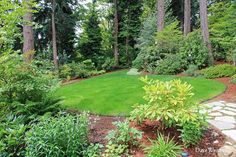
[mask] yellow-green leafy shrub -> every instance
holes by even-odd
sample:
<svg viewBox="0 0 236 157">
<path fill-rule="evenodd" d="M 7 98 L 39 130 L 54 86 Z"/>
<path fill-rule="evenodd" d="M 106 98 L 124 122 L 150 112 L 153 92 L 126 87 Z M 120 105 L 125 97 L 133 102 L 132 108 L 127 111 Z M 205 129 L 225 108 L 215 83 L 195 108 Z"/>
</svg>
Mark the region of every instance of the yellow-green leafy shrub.
<svg viewBox="0 0 236 157">
<path fill-rule="evenodd" d="M 202 109 L 199 104 L 195 103 L 191 101 L 192 96 L 194 95 L 192 91 L 192 86 L 186 83 L 184 83 L 179 80 L 173 80 L 166 82 L 161 81 L 157 80 L 150 80 L 146 77 L 141 79 L 146 85 L 144 86 L 145 94 L 144 98 L 146 102 L 145 104 L 136 105 L 134 109 L 131 113 L 131 120 L 134 120 L 140 123 L 146 119 L 153 120 L 158 120 L 162 123 L 163 127 L 167 127 L 176 126 L 180 128 L 180 130 L 185 129 L 183 132 L 184 142 L 187 145 L 195 144 L 199 140 L 205 127 L 205 114 L 201 114 L 200 111 Z M 200 131 L 192 136 L 198 136 L 192 139 L 196 139 L 196 141 L 192 141 L 184 137 L 188 136 L 188 130 L 192 128 L 196 128 Z M 184 125 L 189 125 L 191 122 L 191 127 L 187 127 Z M 198 120 L 201 119 L 201 121 Z"/>
</svg>

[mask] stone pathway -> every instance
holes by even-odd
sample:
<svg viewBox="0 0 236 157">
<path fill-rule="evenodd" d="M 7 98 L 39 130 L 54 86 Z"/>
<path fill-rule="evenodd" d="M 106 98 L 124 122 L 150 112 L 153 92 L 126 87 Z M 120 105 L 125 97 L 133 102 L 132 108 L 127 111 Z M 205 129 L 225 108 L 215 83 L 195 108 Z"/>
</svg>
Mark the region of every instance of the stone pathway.
<svg viewBox="0 0 236 157">
<path fill-rule="evenodd" d="M 214 102 L 203 104 L 206 106 L 209 113 L 210 118 L 208 121 L 209 123 L 218 129 L 225 135 L 226 135 L 227 139 L 226 145 L 222 147 L 219 151 L 218 156 L 221 157 L 236 157 L 236 103 L 228 103 L 224 101 L 216 101 L 218 102 Z"/>
</svg>

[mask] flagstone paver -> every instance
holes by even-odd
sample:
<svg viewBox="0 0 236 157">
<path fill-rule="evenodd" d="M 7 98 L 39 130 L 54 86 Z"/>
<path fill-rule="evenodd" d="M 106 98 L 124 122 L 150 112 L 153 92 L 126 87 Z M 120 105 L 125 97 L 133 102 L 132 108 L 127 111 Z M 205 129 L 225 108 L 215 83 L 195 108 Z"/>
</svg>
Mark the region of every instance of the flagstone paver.
<svg viewBox="0 0 236 157">
<path fill-rule="evenodd" d="M 208 121 L 209 123 L 220 130 L 224 134 L 229 138 L 235 142 L 236 145 L 236 103 L 229 103 L 222 101 L 216 101 L 218 102 L 213 102 L 205 104 L 209 113 L 210 118 Z"/>
</svg>

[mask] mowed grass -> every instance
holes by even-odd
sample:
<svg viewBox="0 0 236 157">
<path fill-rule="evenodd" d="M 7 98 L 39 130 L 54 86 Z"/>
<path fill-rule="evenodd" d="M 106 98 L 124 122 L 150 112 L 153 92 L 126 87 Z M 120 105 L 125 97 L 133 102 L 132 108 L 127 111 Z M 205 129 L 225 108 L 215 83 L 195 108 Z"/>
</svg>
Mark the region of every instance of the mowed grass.
<svg viewBox="0 0 236 157">
<path fill-rule="evenodd" d="M 95 114 L 108 115 L 128 115 L 131 110 L 133 105 L 137 103 L 144 103 L 144 100 L 142 98 L 144 95 L 144 91 L 143 89 L 144 83 L 139 80 L 140 76 L 132 76 L 126 75 L 127 71 L 123 70 L 125 71 L 120 71 L 102 75 L 88 79 L 75 83 L 63 86 L 56 92 L 57 95 L 63 97 L 64 99 L 63 107 L 67 109 L 73 109 L 81 111 L 88 111 Z M 198 102 L 204 101 L 214 97 L 221 93 L 226 89 L 225 85 L 217 81 L 213 80 L 209 80 L 202 78 L 181 77 L 171 76 L 166 76 L 150 75 L 147 77 L 151 78 L 166 81 L 174 79 L 180 79 L 183 81 L 187 82 L 193 86 L 193 91 L 195 94 L 193 97 L 193 101 Z"/>
</svg>

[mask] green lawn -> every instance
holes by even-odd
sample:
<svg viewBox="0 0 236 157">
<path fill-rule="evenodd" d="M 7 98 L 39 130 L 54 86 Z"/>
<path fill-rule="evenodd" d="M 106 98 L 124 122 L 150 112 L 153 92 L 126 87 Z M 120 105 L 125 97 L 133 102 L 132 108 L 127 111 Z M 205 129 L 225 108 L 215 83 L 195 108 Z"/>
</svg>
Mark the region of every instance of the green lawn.
<svg viewBox="0 0 236 157">
<path fill-rule="evenodd" d="M 59 89 L 56 94 L 64 98 L 64 107 L 68 109 L 76 109 L 82 111 L 89 111 L 93 113 L 105 115 L 127 115 L 131 111 L 134 104 L 144 102 L 142 98 L 144 94 L 144 92 L 142 88 L 144 84 L 139 80 L 139 76 L 130 76 L 126 75 L 126 71 L 120 71 L 88 79 L 72 84 L 64 86 Z M 219 82 L 213 80 L 209 80 L 202 78 L 180 77 L 178 78 L 189 83 L 194 87 L 193 89 L 194 94 L 193 101 L 201 102 L 201 101 L 209 99 L 221 93 L 225 90 L 225 85 Z M 178 77 L 173 76 L 166 76 L 150 75 L 149 78 L 153 78 L 167 81 Z"/>
</svg>

